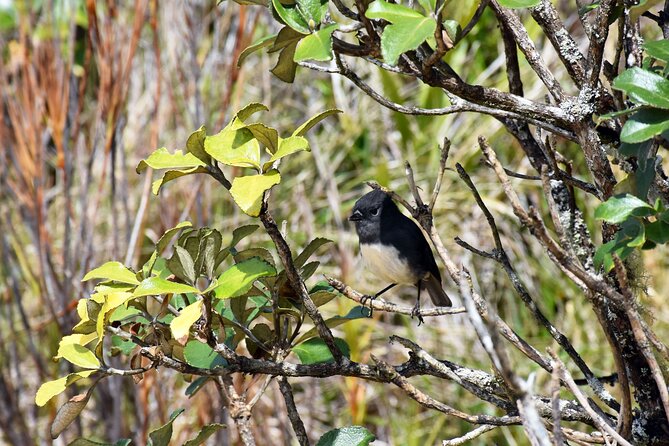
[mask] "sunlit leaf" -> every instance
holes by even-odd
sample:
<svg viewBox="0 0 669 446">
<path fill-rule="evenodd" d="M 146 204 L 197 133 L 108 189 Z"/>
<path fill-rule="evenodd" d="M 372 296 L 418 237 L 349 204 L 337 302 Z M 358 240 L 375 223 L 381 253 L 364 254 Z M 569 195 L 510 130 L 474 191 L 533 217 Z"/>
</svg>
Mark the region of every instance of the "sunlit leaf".
<svg viewBox="0 0 669 446">
<path fill-rule="evenodd" d="M 327 61 L 332 60 L 332 34 L 339 26 L 337 23 L 323 27 L 319 30 L 308 35 L 299 41 L 296 48 L 293 61 L 298 62 L 306 60 Z"/>
<path fill-rule="evenodd" d="M 505 7 L 510 8 L 527 8 L 535 6 L 539 4 L 542 0 L 499 0 L 499 4 Z"/>
<path fill-rule="evenodd" d="M 35 396 L 35 404 L 40 407 L 45 405 L 50 399 L 64 391 L 68 386 L 81 379 L 86 378 L 95 372 L 95 370 L 86 370 L 81 372 L 72 373 L 64 377 L 55 380 L 44 382 L 39 388 Z"/>
<path fill-rule="evenodd" d="M 110 261 L 88 272 L 81 281 L 87 281 L 93 279 L 102 279 L 109 280 L 136 285 L 140 283 L 136 276 L 136 274 L 119 262 L 115 261 Z"/>
<path fill-rule="evenodd" d="M 230 192 L 234 200 L 241 210 L 250 216 L 257 217 L 260 212 L 264 193 L 275 185 L 279 183 L 281 178 L 279 172 L 275 170 L 271 170 L 263 174 L 238 177 L 234 178 Z"/>
<path fill-rule="evenodd" d="M 185 346 L 189 334 L 190 328 L 202 315 L 203 300 L 197 300 L 197 301 L 189 305 L 182 309 L 179 315 L 170 322 L 170 328 L 174 339 L 181 344 Z"/>
<path fill-rule="evenodd" d="M 284 5 L 278 0 L 272 0 L 272 5 L 274 10 L 283 21 L 287 25 L 294 30 L 303 34 L 307 34 L 311 31 L 308 22 L 299 11 L 297 2 L 291 5 Z"/>
<path fill-rule="evenodd" d="M 633 67 L 625 71 L 616 78 L 614 80 L 612 84 L 613 88 L 624 91 L 634 102 L 653 106 L 665 109 L 669 109 L 669 81 L 661 76 L 650 71 L 637 67 Z"/>
<path fill-rule="evenodd" d="M 266 171 L 270 169 L 276 161 L 284 157 L 300 151 L 309 150 L 309 144 L 307 140 L 300 136 L 292 136 L 285 139 L 280 139 L 277 151 L 272 156 L 268 162 L 263 165 L 263 170 Z"/>
<path fill-rule="evenodd" d="M 343 113 L 343 111 L 338 109 L 328 109 L 310 118 L 302 124 L 293 132 L 292 136 L 303 136 L 312 128 L 320 122 L 329 116 L 336 114 Z"/>
<path fill-rule="evenodd" d="M 192 153 L 184 153 L 180 150 L 176 150 L 173 154 L 163 147 L 158 149 L 151 153 L 147 159 L 140 161 L 136 169 L 137 173 L 141 173 L 149 167 L 156 169 L 186 169 L 201 166 L 203 167 L 207 165 Z"/>
<path fill-rule="evenodd" d="M 665 39 L 662 40 L 646 42 L 643 45 L 644 50 L 653 58 L 667 62 L 669 62 L 669 40 Z"/>
<path fill-rule="evenodd" d="M 59 354 L 65 359 L 71 363 L 80 367 L 88 369 L 97 369 L 100 367 L 100 363 L 98 359 L 92 351 L 78 344 L 64 344 L 59 350 Z"/>
<path fill-rule="evenodd" d="M 62 346 L 70 344 L 77 344 L 83 346 L 98 338 L 97 332 L 90 332 L 92 333 L 83 334 L 77 333 L 65 336 L 60 340 L 58 352 L 54 358 L 54 359 L 58 359 L 63 357 L 61 350 Z"/>
<path fill-rule="evenodd" d="M 381 37 L 381 51 L 386 62 L 391 65 L 396 65 L 399 58 L 402 53 L 415 49 L 427 39 L 434 35 L 436 28 L 436 21 L 431 17 L 427 17 L 412 9 L 398 4 L 389 3 L 383 0 L 375 0 L 368 8 L 365 14 L 367 18 L 387 20 L 391 25 L 386 26 Z"/>
<path fill-rule="evenodd" d="M 204 145 L 206 152 L 216 160 L 226 165 L 242 167 L 248 167 L 260 169 L 260 146 L 258 142 L 251 131 L 245 128 L 237 129 L 225 129 L 214 135 L 205 137 Z"/>
<path fill-rule="evenodd" d="M 133 293 L 133 297 L 138 297 L 152 295 L 158 295 L 171 293 L 176 294 L 190 293 L 199 294 L 199 290 L 198 289 L 188 285 L 174 282 L 155 276 L 143 280 L 137 287 Z"/>
<path fill-rule="evenodd" d="M 218 277 L 218 286 L 214 291 L 217 298 L 222 299 L 227 299 L 242 295 L 249 291 L 254 281 L 262 277 L 271 276 L 276 274 L 276 270 L 269 263 L 259 258 L 255 257 L 231 266 Z"/>
<path fill-rule="evenodd" d="M 653 207 L 644 201 L 630 194 L 617 195 L 608 199 L 606 202 L 600 204 L 595 211 L 595 218 L 618 224 L 623 222 L 630 216 L 634 215 L 639 216 L 649 215 L 654 212 Z"/>
<path fill-rule="evenodd" d="M 669 129 L 669 111 L 657 109 L 643 109 L 631 115 L 624 125 L 620 135 L 621 141 L 628 143 L 637 143 L 645 141 L 654 137 Z"/>
</svg>

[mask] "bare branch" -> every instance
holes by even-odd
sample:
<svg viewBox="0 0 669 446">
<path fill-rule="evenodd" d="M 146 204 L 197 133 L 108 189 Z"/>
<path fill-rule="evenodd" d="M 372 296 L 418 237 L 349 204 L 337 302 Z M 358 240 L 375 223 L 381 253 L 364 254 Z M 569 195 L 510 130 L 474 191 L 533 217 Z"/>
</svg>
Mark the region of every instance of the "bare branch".
<svg viewBox="0 0 669 446">
<path fill-rule="evenodd" d="M 278 377 L 279 388 L 283 396 L 285 401 L 289 419 L 290 419 L 296 437 L 300 446 L 309 446 L 309 439 L 306 430 L 297 410 L 293 396 L 292 388 L 286 377 Z"/>
</svg>

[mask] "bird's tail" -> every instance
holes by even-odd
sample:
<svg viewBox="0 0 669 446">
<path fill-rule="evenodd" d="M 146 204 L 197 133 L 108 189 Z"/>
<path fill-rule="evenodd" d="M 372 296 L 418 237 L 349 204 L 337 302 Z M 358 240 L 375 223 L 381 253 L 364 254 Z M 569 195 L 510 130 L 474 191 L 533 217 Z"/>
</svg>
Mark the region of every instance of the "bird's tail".
<svg viewBox="0 0 669 446">
<path fill-rule="evenodd" d="M 437 279 L 433 274 L 428 274 L 428 276 L 422 281 L 429 294 L 434 305 L 439 306 L 444 306 L 449 307 L 453 305 L 450 299 L 443 289 L 439 279 Z"/>
</svg>

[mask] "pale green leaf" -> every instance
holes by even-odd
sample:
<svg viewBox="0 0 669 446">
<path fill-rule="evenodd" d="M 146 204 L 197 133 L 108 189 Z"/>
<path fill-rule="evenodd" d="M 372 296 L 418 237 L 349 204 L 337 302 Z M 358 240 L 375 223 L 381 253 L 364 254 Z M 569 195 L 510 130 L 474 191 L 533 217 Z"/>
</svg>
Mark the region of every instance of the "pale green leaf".
<svg viewBox="0 0 669 446">
<path fill-rule="evenodd" d="M 201 166 L 207 166 L 204 162 L 196 157 L 193 153 L 184 153 L 180 150 L 176 150 L 172 155 L 165 147 L 158 149 L 151 153 L 147 159 L 140 161 L 137 167 L 137 173 L 141 173 L 149 167 L 156 169 L 186 169 Z"/>
<path fill-rule="evenodd" d="M 206 167 L 197 166 L 189 169 L 173 170 L 169 170 L 165 171 L 161 177 L 152 183 L 152 192 L 154 195 L 158 195 L 161 189 L 165 184 L 181 177 L 199 173 L 207 173 L 208 171 Z"/>
<path fill-rule="evenodd" d="M 264 163 L 263 168 L 264 171 L 270 170 L 274 162 L 284 157 L 300 151 L 309 151 L 309 143 L 303 136 L 292 136 L 287 138 L 279 140 L 278 149 L 271 157 L 268 162 Z"/>
<path fill-rule="evenodd" d="M 320 438 L 316 446 L 367 446 L 376 439 L 375 435 L 373 434 L 366 428 L 361 426 L 345 426 L 347 427 L 337 428 L 329 431 Z"/>
<path fill-rule="evenodd" d="M 198 294 L 200 293 L 198 289 L 188 285 L 170 281 L 157 276 L 155 276 L 143 280 L 133 292 L 133 297 L 138 297 L 150 295 L 173 294 L 180 294 L 191 293 Z"/>
<path fill-rule="evenodd" d="M 292 135 L 295 136 L 304 136 L 307 132 L 321 121 L 329 116 L 340 113 L 343 113 L 342 110 L 336 109 L 329 109 L 310 118 L 295 130 Z"/>
<path fill-rule="evenodd" d="M 78 344 L 64 344 L 59 350 L 59 354 L 65 359 L 71 363 L 80 367 L 88 369 L 97 369 L 100 367 L 100 363 L 98 359 L 92 351 Z"/>
<path fill-rule="evenodd" d="M 227 427 L 227 425 L 215 423 L 204 425 L 198 433 L 196 437 L 192 439 L 185 442 L 182 446 L 198 446 L 205 443 L 208 438 L 220 430 Z"/>
<path fill-rule="evenodd" d="M 225 129 L 215 135 L 205 137 L 204 145 L 206 152 L 216 160 L 227 165 L 260 169 L 260 147 L 258 142 L 251 131 L 245 128 L 240 128 L 236 129 Z"/>
<path fill-rule="evenodd" d="M 262 200 L 264 193 L 275 185 L 279 183 L 281 178 L 279 172 L 275 170 L 272 170 L 267 173 L 234 178 L 230 192 L 234 200 L 243 211 L 250 216 L 255 217 L 259 215 L 261 208 Z"/>
<path fill-rule="evenodd" d="M 206 164 L 211 164 L 211 159 L 204 149 L 204 140 L 206 136 L 206 129 L 204 125 L 190 135 L 187 140 L 186 147 L 186 152 L 191 153 Z"/>
<path fill-rule="evenodd" d="M 302 39 L 298 42 L 294 56 L 294 61 L 298 62 L 306 60 L 327 61 L 332 60 L 332 33 L 340 26 L 337 24 L 333 24 L 324 27 L 317 31 L 310 34 Z"/>
<path fill-rule="evenodd" d="M 140 283 L 136 276 L 136 274 L 119 262 L 115 261 L 110 261 L 88 272 L 81 281 L 87 281 L 93 279 L 102 279 L 109 280 L 136 285 Z"/>
<path fill-rule="evenodd" d="M 241 68 L 244 61 L 249 55 L 261 49 L 269 46 L 273 44 L 278 34 L 274 34 L 272 35 L 263 37 L 259 40 L 243 50 L 240 54 L 237 61 L 237 68 Z"/>
<path fill-rule="evenodd" d="M 261 123 L 255 123 L 253 124 L 248 124 L 245 128 L 249 130 L 258 141 L 267 147 L 270 153 L 275 153 L 278 148 L 278 142 L 279 138 L 277 130 L 273 128 L 267 126 Z"/>
<path fill-rule="evenodd" d="M 61 349 L 64 345 L 73 344 L 84 346 L 94 340 L 98 338 L 97 332 L 95 332 L 85 334 L 77 333 L 65 336 L 60 340 L 58 352 L 54 359 L 58 359 L 63 357 Z"/>
<path fill-rule="evenodd" d="M 504 6 L 504 7 L 516 9 L 521 8 L 527 8 L 535 6 L 539 4 L 542 0 L 499 0 L 500 5 Z"/>
<path fill-rule="evenodd" d="M 285 24 L 294 30 L 303 34 L 307 34 L 311 31 L 308 22 L 299 11 L 297 2 L 291 5 L 284 5 L 278 0 L 272 0 L 272 5 L 274 10 L 279 16 Z"/>
</svg>

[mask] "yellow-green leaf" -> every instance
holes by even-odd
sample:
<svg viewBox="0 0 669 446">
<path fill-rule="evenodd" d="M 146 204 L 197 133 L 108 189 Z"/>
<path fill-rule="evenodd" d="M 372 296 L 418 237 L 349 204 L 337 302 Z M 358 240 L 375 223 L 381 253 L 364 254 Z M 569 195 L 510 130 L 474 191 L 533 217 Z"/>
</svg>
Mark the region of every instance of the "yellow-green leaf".
<svg viewBox="0 0 669 446">
<path fill-rule="evenodd" d="M 245 128 L 252 132 L 252 133 L 256 139 L 266 146 L 270 153 L 275 153 L 278 149 L 279 139 L 277 130 L 273 128 L 267 126 L 261 123 L 255 123 L 253 124 L 248 124 Z"/>
<path fill-rule="evenodd" d="M 172 155 L 165 147 L 158 149 L 151 153 L 147 159 L 140 161 L 136 169 L 137 173 L 141 173 L 149 167 L 156 169 L 186 169 L 201 166 L 207 166 L 204 162 L 196 157 L 193 153 L 184 153 L 180 150 L 176 150 Z"/>
<path fill-rule="evenodd" d="M 294 56 L 294 61 L 298 62 L 306 60 L 327 61 L 332 60 L 332 33 L 340 26 L 337 24 L 333 24 L 324 27 L 319 30 L 308 35 L 298 42 Z"/>
<path fill-rule="evenodd" d="M 272 156 L 268 162 L 263 165 L 263 170 L 267 170 L 270 169 L 274 162 L 284 157 L 300 151 L 309 151 L 309 143 L 303 136 L 292 136 L 287 138 L 279 140 L 278 149 Z"/>
<path fill-rule="evenodd" d="M 174 170 L 169 170 L 164 173 L 161 178 L 155 180 L 152 184 L 152 193 L 157 196 L 162 186 L 169 182 L 181 177 L 193 174 L 202 173 L 206 173 L 209 171 L 204 167 L 199 166 L 188 169 Z"/>
<path fill-rule="evenodd" d="M 253 133 L 249 130 L 245 128 L 240 128 L 236 129 L 225 129 L 215 135 L 207 136 L 204 141 L 204 147 L 206 152 L 216 160 L 227 165 L 260 169 L 260 146 Z"/>
<path fill-rule="evenodd" d="M 64 359 L 75 365 L 88 369 L 97 369 L 100 367 L 100 363 L 98 359 L 92 351 L 78 344 L 64 344 L 59 350 L 59 352 Z"/>
<path fill-rule="evenodd" d="M 222 299 L 233 298 L 244 294 L 249 291 L 254 281 L 262 277 L 276 275 L 276 271 L 274 267 L 267 262 L 257 257 L 254 257 L 232 266 L 221 274 L 217 280 L 218 284 L 214 291 L 217 298 Z"/>
<path fill-rule="evenodd" d="M 234 200 L 243 211 L 250 216 L 255 217 L 259 216 L 264 193 L 280 182 L 280 175 L 278 171 L 274 170 L 270 170 L 269 172 L 262 174 L 234 178 L 230 192 Z"/>
<path fill-rule="evenodd" d="M 103 279 L 136 285 L 140 283 L 136 278 L 136 274 L 119 262 L 115 261 L 110 261 L 88 272 L 81 281 L 87 281 L 93 279 Z"/>
<path fill-rule="evenodd" d="M 137 287 L 133 293 L 133 297 L 138 297 L 150 295 L 156 295 L 172 293 L 173 294 L 180 294 L 191 293 L 198 294 L 200 293 L 198 289 L 188 285 L 170 281 L 157 276 L 144 279 Z"/>
<path fill-rule="evenodd" d="M 98 337 L 97 333 L 94 332 L 86 334 L 79 334 L 77 333 L 65 336 L 60 341 L 57 355 L 53 358 L 58 359 L 63 357 L 61 350 L 63 346 L 70 344 L 75 344 L 83 346 L 87 345 L 90 342 Z"/>
<path fill-rule="evenodd" d="M 321 121 L 329 116 L 336 114 L 343 113 L 343 111 L 338 109 L 329 109 L 310 118 L 296 129 L 293 133 L 293 136 L 304 136 L 307 132 Z"/>
<path fill-rule="evenodd" d="M 185 345 L 188 338 L 190 328 L 202 315 L 203 300 L 197 300 L 197 301 L 189 305 L 182 309 L 179 315 L 170 322 L 170 327 L 173 336 L 180 344 Z"/>
<path fill-rule="evenodd" d="M 89 377 L 96 370 L 87 370 L 84 371 L 73 373 L 61 378 L 43 383 L 39 388 L 35 396 L 35 402 L 37 406 L 43 406 L 52 398 L 63 392 L 71 384 L 83 378 Z"/>
</svg>

